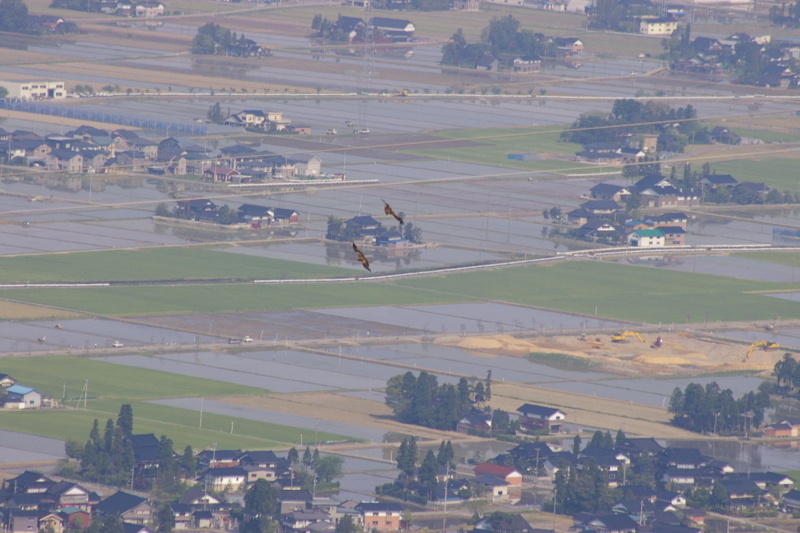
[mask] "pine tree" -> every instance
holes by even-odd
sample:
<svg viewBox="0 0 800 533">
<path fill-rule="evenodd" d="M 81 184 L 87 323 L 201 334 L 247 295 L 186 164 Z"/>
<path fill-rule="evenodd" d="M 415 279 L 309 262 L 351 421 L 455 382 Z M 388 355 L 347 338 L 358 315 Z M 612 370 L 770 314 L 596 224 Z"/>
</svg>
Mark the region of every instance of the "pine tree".
<svg viewBox="0 0 800 533">
<path fill-rule="evenodd" d="M 580 453 L 582 440 L 580 436 L 580 434 L 576 434 L 576 435 L 573 440 L 573 444 L 572 453 L 577 456 Z"/>
<path fill-rule="evenodd" d="M 615 443 L 617 447 L 621 445 L 627 438 L 625 434 L 621 428 L 620 428 L 616 434 Z"/>
<path fill-rule="evenodd" d="M 117 420 L 117 426 L 123 430 L 125 437 L 131 437 L 133 430 L 133 415 L 132 406 L 128 404 L 121 405 L 119 414 Z"/>
<path fill-rule="evenodd" d="M 317 449 L 316 447 L 313 453 L 311 463 L 312 467 L 318 463 L 320 456 L 318 447 Z"/>
<path fill-rule="evenodd" d="M 180 467 L 183 472 L 187 478 L 191 479 L 195 476 L 197 467 L 196 460 L 191 446 L 187 445 L 185 448 L 180 460 Z"/>
<path fill-rule="evenodd" d="M 425 488 L 431 500 L 437 484 L 438 464 L 434 452 L 429 449 L 421 466 L 420 465 L 418 480 Z"/>
<path fill-rule="evenodd" d="M 308 445 L 304 452 L 302 462 L 305 466 L 310 466 L 312 462 L 312 453 L 309 446 Z"/>
<path fill-rule="evenodd" d="M 107 453 L 111 453 L 114 438 L 114 434 L 115 428 L 113 419 L 108 419 L 106 425 L 104 432 L 103 446 L 103 450 Z"/>
<path fill-rule="evenodd" d="M 93 426 L 90 432 L 90 436 L 89 437 L 92 444 L 97 451 L 102 447 L 100 438 L 99 425 L 98 419 L 94 419 Z"/>
<path fill-rule="evenodd" d="M 287 460 L 293 465 L 297 464 L 297 463 L 299 459 L 299 453 L 295 447 L 292 447 L 289 451 L 287 455 Z"/>
<path fill-rule="evenodd" d="M 604 433 L 603 438 L 603 447 L 609 449 L 613 449 L 614 447 L 614 441 L 610 431 L 608 431 Z"/>
<path fill-rule="evenodd" d="M 490 401 L 492 396 L 491 393 L 491 385 L 492 371 L 488 370 L 485 384 L 485 388 L 484 393 L 486 401 Z"/>
</svg>

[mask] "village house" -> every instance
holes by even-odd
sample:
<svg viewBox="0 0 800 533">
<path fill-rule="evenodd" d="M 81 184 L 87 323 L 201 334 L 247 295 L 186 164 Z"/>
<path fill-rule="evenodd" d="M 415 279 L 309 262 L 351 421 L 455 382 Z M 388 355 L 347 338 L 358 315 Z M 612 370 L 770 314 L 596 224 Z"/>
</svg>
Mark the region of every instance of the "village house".
<svg viewBox="0 0 800 533">
<path fill-rule="evenodd" d="M 559 409 L 536 405 L 526 403 L 518 408 L 520 427 L 527 429 L 547 429 L 551 433 L 559 433 L 566 416 L 564 412 Z"/>
<path fill-rule="evenodd" d="M 517 503 L 511 500 L 509 483 L 493 476 L 479 476 L 471 479 L 473 486 L 479 487 L 479 492 L 485 492 L 487 499 L 493 503 Z M 518 496 L 515 501 L 520 501 Z"/>
<path fill-rule="evenodd" d="M 492 463 L 482 463 L 474 467 L 473 471 L 477 477 L 482 476 L 491 476 L 506 482 L 510 486 L 521 486 L 523 477 L 519 471 L 512 467 L 499 465 Z"/>
<path fill-rule="evenodd" d="M 592 199 L 603 200 L 610 200 L 616 202 L 624 202 L 631 193 L 626 187 L 604 183 L 600 183 L 590 188 L 590 195 Z"/>
<path fill-rule="evenodd" d="M 229 167 L 215 166 L 211 166 L 203 172 L 203 176 L 207 180 L 215 182 L 236 182 L 242 174 L 238 171 Z"/>
<path fill-rule="evenodd" d="M 378 31 L 395 42 L 408 42 L 413 39 L 415 31 L 415 27 L 413 23 L 408 20 L 383 17 L 373 17 L 371 20 L 374 29 Z"/>
<path fill-rule="evenodd" d="M 581 54 L 584 50 L 584 43 L 579 38 L 569 37 L 556 37 L 552 40 L 564 54 L 569 56 Z"/>
<path fill-rule="evenodd" d="M 477 70 L 494 72 L 498 71 L 500 63 L 498 59 L 493 55 L 489 52 L 485 52 L 485 53 L 478 61 L 476 65 Z"/>
<path fill-rule="evenodd" d="M 238 492 L 246 486 L 248 479 L 248 471 L 243 467 L 237 465 L 232 467 L 225 467 L 209 468 L 206 472 L 204 478 L 206 485 L 212 490 L 216 492 L 230 492 L 228 493 Z"/>
<path fill-rule="evenodd" d="M 627 241 L 629 246 L 640 247 L 644 248 L 661 247 L 665 246 L 665 234 L 659 229 L 640 229 L 634 231 L 628 235 Z"/>
<path fill-rule="evenodd" d="M 23 409 L 38 408 L 42 406 L 42 394 L 34 389 L 20 385 L 15 384 L 6 388 L 5 408 Z"/>
<path fill-rule="evenodd" d="M 79 153 L 69 150 L 56 150 L 47 155 L 46 160 L 46 169 L 54 171 L 65 171 L 69 173 L 81 173 L 84 167 L 83 158 Z"/>
<path fill-rule="evenodd" d="M 527 74 L 539 72 L 541 68 L 541 58 L 536 55 L 526 55 L 514 59 L 512 65 L 512 70 L 517 73 Z"/>
<path fill-rule="evenodd" d="M 1 373 L 0 374 L 0 387 L 6 389 L 16 383 L 16 380 L 11 376 L 7 374 Z"/>
<path fill-rule="evenodd" d="M 800 491 L 796 490 L 791 490 L 784 494 L 782 503 L 784 508 L 789 512 L 794 512 L 800 509 Z"/>
<path fill-rule="evenodd" d="M 580 205 L 581 209 L 595 216 L 602 215 L 610 215 L 622 210 L 622 206 L 611 200 L 590 200 Z"/>
<path fill-rule="evenodd" d="M 652 18 L 642 18 L 639 24 L 639 33 L 646 35 L 661 35 L 668 36 L 673 34 L 678 28 L 678 21 L 670 17 L 654 17 Z"/>
<path fill-rule="evenodd" d="M 399 530 L 401 527 L 401 517 L 403 510 L 402 506 L 398 503 L 361 502 L 356 506 L 356 510 L 361 512 L 364 528 L 371 530 L 376 529 L 380 531 L 388 531 Z"/>
<path fill-rule="evenodd" d="M 698 182 L 702 185 L 713 190 L 721 186 L 732 188 L 738 184 L 738 181 L 729 174 L 710 174 L 702 177 Z"/>
<path fill-rule="evenodd" d="M 666 246 L 682 246 L 686 244 L 686 238 L 687 232 L 682 228 L 678 226 L 662 226 L 657 229 L 664 234 L 664 241 Z"/>
<path fill-rule="evenodd" d="M 454 0 L 453 5 L 453 9 L 459 11 L 479 11 L 480 1 L 478 0 Z"/>
<path fill-rule="evenodd" d="M 411 244 L 408 239 L 404 238 L 400 232 L 394 231 L 388 231 L 377 236 L 376 243 L 379 246 L 387 248 L 391 250 L 403 249 L 409 247 Z"/>
<path fill-rule="evenodd" d="M 765 436 L 770 437 L 795 437 L 800 436 L 800 418 L 787 418 L 778 422 L 766 426 L 765 431 Z"/>
<path fill-rule="evenodd" d="M 143 525 L 151 522 L 152 508 L 146 499 L 119 490 L 118 492 L 101 501 L 94 509 L 98 514 L 108 516 L 116 516 L 124 522 Z"/>
<path fill-rule="evenodd" d="M 296 511 L 304 510 L 308 508 L 313 499 L 312 495 L 309 491 L 295 486 L 290 487 L 285 487 L 281 490 L 280 499 L 280 513 L 284 514 Z"/>
<path fill-rule="evenodd" d="M 485 413 L 472 413 L 467 415 L 458 422 L 456 430 L 457 432 L 466 434 L 475 433 L 486 433 L 491 432 L 491 414 Z"/>
</svg>

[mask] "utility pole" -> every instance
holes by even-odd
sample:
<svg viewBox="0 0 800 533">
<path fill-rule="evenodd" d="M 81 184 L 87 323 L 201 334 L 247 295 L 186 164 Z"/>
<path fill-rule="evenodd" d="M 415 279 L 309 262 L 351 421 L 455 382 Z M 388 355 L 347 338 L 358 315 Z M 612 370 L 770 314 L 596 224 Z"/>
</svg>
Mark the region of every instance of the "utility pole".
<svg viewBox="0 0 800 533">
<path fill-rule="evenodd" d="M 555 533 L 556 527 L 556 518 L 557 498 L 557 492 L 558 492 L 557 488 L 554 488 L 553 509 L 553 532 Z"/>
<path fill-rule="evenodd" d="M 449 479 L 449 460 L 446 465 L 446 472 L 444 484 L 444 510 L 443 525 L 442 530 L 446 533 L 447 508 L 448 489 Z"/>
</svg>

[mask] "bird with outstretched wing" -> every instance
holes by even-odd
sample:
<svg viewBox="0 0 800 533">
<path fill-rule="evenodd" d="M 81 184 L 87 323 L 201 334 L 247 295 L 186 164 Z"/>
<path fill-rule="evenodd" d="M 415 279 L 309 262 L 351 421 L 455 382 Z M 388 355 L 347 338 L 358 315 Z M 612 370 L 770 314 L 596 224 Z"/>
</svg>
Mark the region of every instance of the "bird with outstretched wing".
<svg viewBox="0 0 800 533">
<path fill-rule="evenodd" d="M 398 221 L 400 225 L 404 225 L 404 221 L 403 218 L 396 214 L 390 205 L 384 200 L 382 200 L 385 205 L 384 209 L 384 213 L 387 215 L 391 215 Z"/>
<path fill-rule="evenodd" d="M 358 260 L 367 271 L 371 272 L 370 265 L 369 267 L 370 262 L 362 252 L 358 248 L 354 241 L 352 244 L 354 252 L 356 253 Z"/>
</svg>

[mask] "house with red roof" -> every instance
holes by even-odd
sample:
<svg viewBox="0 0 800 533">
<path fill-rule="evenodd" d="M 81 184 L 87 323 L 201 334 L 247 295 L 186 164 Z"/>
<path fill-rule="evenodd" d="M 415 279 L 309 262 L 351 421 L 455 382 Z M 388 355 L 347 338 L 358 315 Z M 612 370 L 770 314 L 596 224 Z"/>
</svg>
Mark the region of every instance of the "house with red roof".
<svg viewBox="0 0 800 533">
<path fill-rule="evenodd" d="M 491 463 L 481 463 L 474 468 L 475 477 L 486 476 L 490 476 L 505 481 L 511 486 L 522 486 L 522 475 L 519 471 L 512 467 L 504 466 Z"/>
</svg>

